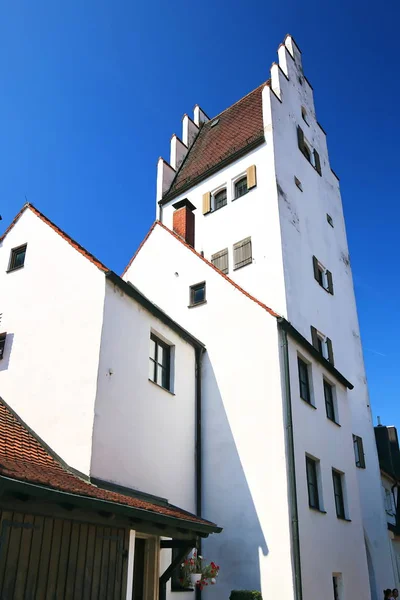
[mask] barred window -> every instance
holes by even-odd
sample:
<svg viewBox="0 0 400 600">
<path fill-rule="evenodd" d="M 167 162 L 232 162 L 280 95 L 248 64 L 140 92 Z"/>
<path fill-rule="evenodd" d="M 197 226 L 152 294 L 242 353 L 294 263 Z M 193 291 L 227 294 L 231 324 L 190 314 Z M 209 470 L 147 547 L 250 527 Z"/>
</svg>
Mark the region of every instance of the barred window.
<svg viewBox="0 0 400 600">
<path fill-rule="evenodd" d="M 251 236 L 233 245 L 234 255 L 234 271 L 248 264 L 252 263 L 252 253 Z"/>
</svg>

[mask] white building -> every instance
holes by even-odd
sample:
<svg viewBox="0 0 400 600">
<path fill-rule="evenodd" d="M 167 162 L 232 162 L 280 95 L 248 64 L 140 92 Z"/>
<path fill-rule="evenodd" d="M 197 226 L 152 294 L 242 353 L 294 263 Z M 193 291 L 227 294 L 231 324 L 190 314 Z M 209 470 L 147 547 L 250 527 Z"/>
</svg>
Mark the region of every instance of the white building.
<svg viewBox="0 0 400 600">
<path fill-rule="evenodd" d="M 186 510 L 207 516 L 225 527 L 223 532 L 204 541 L 204 554 L 222 567 L 218 587 L 206 589 L 208 598 L 228 599 L 231 589 L 261 589 L 264 600 L 282 597 L 294 600 L 380 598 L 381 590 L 394 584 L 386 522 L 338 180 L 330 168 L 325 134 L 316 120 L 312 89 L 303 72 L 300 51 L 289 35 L 279 49 L 279 64 L 272 64 L 271 78 L 211 121 L 197 105 L 193 120 L 184 115 L 182 139 L 172 136 L 170 162 L 159 160 L 157 180 L 158 219 L 124 272 L 124 282 L 31 206 L 26 207 L 0 241 L 1 331 L 7 332 L 0 368 L 0 394 L 66 462 L 92 478 L 166 497 Z"/>
<path fill-rule="evenodd" d="M 387 427 L 380 424 L 375 429 L 375 433 L 381 476 L 383 501 L 386 515 L 388 535 L 390 542 L 391 554 L 393 569 L 393 580 L 397 589 L 400 589 L 400 509 L 398 501 L 399 497 L 400 465 L 400 454 L 397 430 L 393 425 Z"/>
<path fill-rule="evenodd" d="M 272 64 L 270 79 L 212 120 L 197 106 L 192 120 L 184 115 L 182 139 L 172 136 L 170 162 L 159 159 L 157 181 L 158 217 L 163 225 L 156 225 L 127 269 L 124 276 L 208 346 L 203 370 L 204 475 L 203 508 L 223 520 L 224 533 L 206 543 L 206 549 L 222 566 L 219 588 L 207 593 L 214 598 L 226 597 L 232 588 L 261 587 L 264 598 L 379 598 L 383 589 L 394 585 L 382 500 L 379 471 L 338 178 L 330 167 L 325 133 L 316 118 L 312 87 L 303 73 L 301 53 L 290 35 L 278 49 L 279 64 Z M 278 322 L 259 303 L 272 307 L 285 320 Z M 223 272 L 218 274 L 205 259 Z"/>
<path fill-rule="evenodd" d="M 0 359 L 0 394 L 27 424 L 70 466 L 99 485 L 122 493 L 131 492 L 149 502 L 159 502 L 170 511 L 169 503 L 193 514 L 199 515 L 200 457 L 196 439 L 200 436 L 197 372 L 199 358 L 205 346 L 175 322 L 134 288 L 112 272 L 29 203 L 22 210 L 0 240 Z M 159 548 L 163 530 L 160 526 L 158 539 L 152 534 L 147 540 L 146 561 L 150 561 L 141 575 L 147 580 L 160 577 L 171 562 L 171 550 Z M 171 377 L 166 377 L 161 354 L 170 348 Z M 151 584 L 143 600 L 153 600 L 159 588 Z M 137 526 L 143 534 L 143 523 Z"/>
</svg>

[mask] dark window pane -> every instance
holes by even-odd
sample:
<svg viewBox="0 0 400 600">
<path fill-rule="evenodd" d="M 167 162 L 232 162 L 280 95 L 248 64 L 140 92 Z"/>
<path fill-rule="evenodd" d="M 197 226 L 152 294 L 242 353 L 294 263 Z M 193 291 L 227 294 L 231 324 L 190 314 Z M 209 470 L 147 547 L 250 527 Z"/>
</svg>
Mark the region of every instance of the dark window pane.
<svg viewBox="0 0 400 600">
<path fill-rule="evenodd" d="M 307 145 L 305 144 L 304 143 L 303 152 L 308 161 L 311 162 L 311 154 L 309 149 Z"/>
<path fill-rule="evenodd" d="M 6 333 L 2 333 L 1 335 L 0 333 L 0 360 L 3 359 L 5 346 L 6 340 Z"/>
<path fill-rule="evenodd" d="M 308 457 L 306 457 L 306 469 L 308 490 L 309 506 L 313 508 L 319 509 L 319 501 L 318 486 L 316 461 L 315 461 Z"/>
<path fill-rule="evenodd" d="M 242 196 L 247 193 L 248 189 L 247 188 L 247 177 L 243 177 L 243 178 L 236 182 L 235 185 L 235 198 L 240 198 L 238 197 Z"/>
<path fill-rule="evenodd" d="M 215 210 L 219 209 L 227 204 L 227 193 L 226 189 L 219 191 L 214 197 L 215 205 Z"/>
<path fill-rule="evenodd" d="M 194 286 L 191 286 L 190 291 L 190 305 L 195 305 L 204 302 L 206 298 L 205 291 L 205 283 L 201 283 Z"/>
<path fill-rule="evenodd" d="M 337 517 L 341 518 L 345 518 L 344 504 L 342 484 L 342 478 L 341 474 L 336 471 L 332 471 L 334 491 L 336 511 Z"/>
<path fill-rule="evenodd" d="M 170 383 L 170 346 L 160 340 L 151 333 L 150 346 L 149 369 L 149 378 L 156 383 L 164 388 L 169 389 Z"/>
<path fill-rule="evenodd" d="M 323 354 L 323 342 L 319 336 L 317 337 L 318 351 L 319 351 L 322 356 Z"/>
<path fill-rule="evenodd" d="M 323 272 L 319 267 L 318 270 L 318 281 L 321 286 L 324 287 L 324 283 Z"/>
<path fill-rule="evenodd" d="M 300 391 L 300 397 L 307 402 L 311 404 L 311 398 L 309 381 L 308 366 L 304 361 L 298 358 L 299 383 Z"/>
<path fill-rule="evenodd" d="M 334 405 L 333 392 L 333 388 L 329 383 L 324 380 L 324 393 L 327 417 L 331 420 L 336 422 Z"/>
<path fill-rule="evenodd" d="M 356 466 L 359 468 L 365 468 L 365 460 L 363 446 L 363 442 L 361 437 L 354 435 L 353 436 L 353 442 Z"/>
<path fill-rule="evenodd" d="M 18 248 L 13 249 L 11 252 L 9 268 L 10 271 L 22 267 L 24 264 L 26 252 L 26 245 L 25 245 Z"/>
</svg>

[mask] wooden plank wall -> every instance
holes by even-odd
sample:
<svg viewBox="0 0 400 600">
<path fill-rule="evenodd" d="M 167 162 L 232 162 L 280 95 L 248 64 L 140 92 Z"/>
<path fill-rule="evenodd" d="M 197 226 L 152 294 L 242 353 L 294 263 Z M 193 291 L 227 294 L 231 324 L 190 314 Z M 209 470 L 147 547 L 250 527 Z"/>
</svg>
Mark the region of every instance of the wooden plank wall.
<svg viewBox="0 0 400 600">
<path fill-rule="evenodd" d="M 129 541 L 129 530 L 83 523 L 71 520 L 33 515 L 0 510 L 0 600 L 121 600 L 126 597 L 127 554 Z"/>
</svg>

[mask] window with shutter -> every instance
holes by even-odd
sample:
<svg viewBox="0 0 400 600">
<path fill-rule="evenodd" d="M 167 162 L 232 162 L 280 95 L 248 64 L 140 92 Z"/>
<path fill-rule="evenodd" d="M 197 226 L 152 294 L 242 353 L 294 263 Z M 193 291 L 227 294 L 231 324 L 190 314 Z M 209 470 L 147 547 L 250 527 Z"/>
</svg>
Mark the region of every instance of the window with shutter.
<svg viewBox="0 0 400 600">
<path fill-rule="evenodd" d="M 322 287 L 331 294 L 333 295 L 333 280 L 332 273 L 323 266 L 314 255 L 313 257 L 313 265 L 314 277 L 321 287 Z"/>
<path fill-rule="evenodd" d="M 252 263 L 252 252 L 251 237 L 249 237 L 233 245 L 234 263 L 234 270 L 241 268 L 246 265 Z"/>
<path fill-rule="evenodd" d="M 247 176 L 244 177 L 235 182 L 234 189 L 234 195 L 235 199 L 236 199 L 246 194 L 248 190 Z"/>
<path fill-rule="evenodd" d="M 228 274 L 229 270 L 228 255 L 228 248 L 225 249 L 216 253 L 212 255 L 211 260 L 212 264 L 217 268 L 224 274 Z"/>
<path fill-rule="evenodd" d="M 203 193 L 202 206 L 202 210 L 203 214 L 206 214 L 210 212 L 211 210 L 211 194 L 212 193 L 208 192 L 204 194 Z"/>
<path fill-rule="evenodd" d="M 0 336 L 0 360 L 2 360 L 3 359 L 5 347 L 7 333 L 1 333 Z"/>
<path fill-rule="evenodd" d="M 249 190 L 255 187 L 256 187 L 256 167 L 257 166 L 253 165 L 248 168 L 246 172 L 247 176 L 247 189 Z"/>
<path fill-rule="evenodd" d="M 313 153 L 314 155 L 314 166 L 319 175 L 322 175 L 320 159 L 318 152 L 314 149 Z"/>
<path fill-rule="evenodd" d="M 217 210 L 227 205 L 227 191 L 228 190 L 224 189 L 217 192 L 214 196 L 214 210 Z"/>
</svg>

